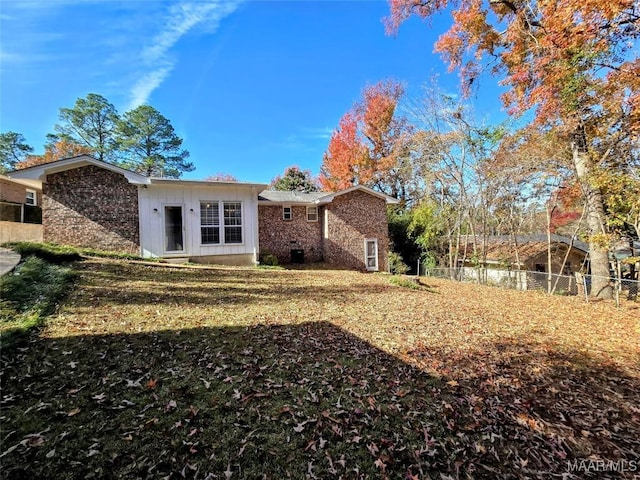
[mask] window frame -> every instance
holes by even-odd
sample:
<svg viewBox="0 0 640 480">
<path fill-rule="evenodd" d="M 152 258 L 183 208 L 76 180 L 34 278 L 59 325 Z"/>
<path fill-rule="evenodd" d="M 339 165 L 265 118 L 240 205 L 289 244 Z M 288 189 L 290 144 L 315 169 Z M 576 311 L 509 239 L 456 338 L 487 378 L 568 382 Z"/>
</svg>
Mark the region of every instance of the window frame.
<svg viewBox="0 0 640 480">
<path fill-rule="evenodd" d="M 243 202 L 236 200 L 227 200 L 221 202 L 223 215 L 222 216 L 223 232 L 223 236 L 222 240 L 225 245 L 242 245 L 244 242 L 244 229 L 243 206 Z M 233 219 L 237 218 L 240 223 L 238 224 L 227 224 L 226 207 L 227 204 L 236 204 L 239 206 L 239 210 L 240 214 L 239 217 L 233 217 Z M 227 229 L 229 228 L 239 229 L 240 235 L 240 241 L 227 241 Z"/>
<path fill-rule="evenodd" d="M 319 210 L 318 206 L 307 206 L 306 208 L 306 212 L 307 222 L 318 222 L 319 220 Z M 310 213 L 310 209 L 314 209 L 316 213 Z M 315 215 L 315 219 L 311 219 L 309 215 Z"/>
<path fill-rule="evenodd" d="M 37 194 L 36 190 L 26 189 L 25 198 L 25 205 L 33 206 L 37 206 Z M 29 194 L 33 194 L 32 200 L 32 204 L 30 201 Z"/>
<path fill-rule="evenodd" d="M 378 238 L 364 238 L 364 260 L 365 266 L 367 271 L 379 271 L 379 267 L 378 258 L 379 254 L 378 245 Z M 368 248 L 370 242 L 374 245 L 374 255 L 369 255 Z M 369 260 L 373 258 L 374 262 L 373 265 L 369 265 Z"/>
<path fill-rule="evenodd" d="M 220 216 L 220 201 L 200 201 L 200 244 L 203 246 L 220 245 L 222 238 L 220 232 L 221 227 Z M 203 224 L 203 205 L 207 205 L 216 206 L 217 214 L 217 225 L 215 222 L 215 214 L 213 217 L 213 222 L 211 223 Z M 203 232 L 204 228 L 217 230 L 217 240 L 219 241 L 205 242 L 203 240 Z M 214 237 L 215 239 L 215 232 Z"/>
<path fill-rule="evenodd" d="M 244 217 L 244 202 L 239 200 L 200 200 L 200 245 L 203 247 L 209 247 L 222 246 L 226 245 L 231 246 L 243 245 L 245 241 L 245 237 L 244 228 L 245 224 Z M 202 205 L 208 204 L 217 205 L 218 211 L 218 224 L 213 223 L 205 225 L 202 224 Z M 206 243 L 202 243 L 202 232 L 203 228 L 218 228 L 218 242 Z M 225 215 L 225 206 L 231 204 L 238 204 L 240 214 L 239 217 L 227 218 Z M 239 231 L 239 241 L 230 241 L 227 229 L 234 229 Z M 231 219 L 236 219 L 237 224 L 227 223 Z"/>
<path fill-rule="evenodd" d="M 283 205 L 282 208 L 282 220 L 285 221 L 292 221 L 293 219 L 293 210 L 292 206 L 288 205 Z M 288 210 L 288 214 L 287 216 L 287 212 Z"/>
</svg>

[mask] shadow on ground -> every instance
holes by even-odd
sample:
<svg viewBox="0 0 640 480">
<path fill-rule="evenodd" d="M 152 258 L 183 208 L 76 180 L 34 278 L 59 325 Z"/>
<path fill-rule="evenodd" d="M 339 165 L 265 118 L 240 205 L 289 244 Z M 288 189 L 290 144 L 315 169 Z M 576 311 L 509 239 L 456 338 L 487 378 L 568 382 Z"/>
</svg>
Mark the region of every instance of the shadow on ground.
<svg viewBox="0 0 640 480">
<path fill-rule="evenodd" d="M 443 365 L 459 364 L 457 382 L 436 378 L 387 354 L 328 322 L 295 325 L 197 329 L 136 334 L 80 336 L 52 339 L 34 338 L 21 349 L 2 354 L 2 478 L 546 478 L 567 473 L 568 462 L 589 457 L 616 460 L 637 459 L 639 433 L 637 399 L 640 383 L 612 368 L 590 364 L 588 357 L 534 358 L 520 356 L 518 370 L 507 364 L 478 377 L 483 355 L 451 360 L 431 351 L 428 358 Z M 599 472 L 596 478 L 632 478 L 629 472 L 612 476 Z M 532 371 L 527 377 L 514 377 L 527 363 Z M 557 408 L 548 408 L 547 398 L 557 398 Z M 425 351 L 409 353 L 426 361 Z M 492 345 L 487 347 L 506 350 L 510 346 Z M 588 477 L 587 472 L 575 472 L 576 477 Z"/>
</svg>

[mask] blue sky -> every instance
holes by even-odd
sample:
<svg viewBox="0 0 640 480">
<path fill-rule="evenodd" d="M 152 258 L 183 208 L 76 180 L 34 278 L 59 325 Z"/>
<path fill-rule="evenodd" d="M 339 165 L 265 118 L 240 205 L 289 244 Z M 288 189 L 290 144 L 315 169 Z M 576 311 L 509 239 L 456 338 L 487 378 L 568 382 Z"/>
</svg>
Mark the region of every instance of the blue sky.
<svg viewBox="0 0 640 480">
<path fill-rule="evenodd" d="M 448 74 L 439 56 L 432 53 L 434 40 L 448 27 L 449 18 L 443 17 L 429 24 L 413 19 L 403 25 L 397 37 L 386 36 L 381 19 L 389 13 L 386 1 L 198 1 L 3 0 L 0 4 L 0 130 L 21 132 L 39 154 L 47 133 L 52 132 L 61 107 L 72 107 L 76 99 L 91 93 L 101 94 L 114 104 L 120 113 L 145 102 L 155 107 L 172 122 L 197 169 L 182 178 L 203 178 L 218 172 L 231 173 L 242 181 L 267 182 L 293 164 L 317 174 L 331 134 L 341 117 L 359 97 L 364 86 L 391 77 L 406 83 L 408 95 L 414 98 L 435 73 L 444 89 L 455 92 L 458 76 Z M 475 98 L 476 108 L 483 115 L 501 116 L 494 79 L 489 79 L 482 97 Z"/>
</svg>

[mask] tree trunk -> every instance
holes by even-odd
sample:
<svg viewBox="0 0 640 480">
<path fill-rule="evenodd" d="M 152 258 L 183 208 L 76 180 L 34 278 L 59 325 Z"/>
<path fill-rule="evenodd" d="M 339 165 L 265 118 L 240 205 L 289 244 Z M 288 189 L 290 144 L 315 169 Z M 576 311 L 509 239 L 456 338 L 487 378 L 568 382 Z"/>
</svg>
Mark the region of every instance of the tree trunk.
<svg viewBox="0 0 640 480">
<path fill-rule="evenodd" d="M 591 274 L 591 296 L 606 299 L 612 299 L 612 289 L 610 283 L 609 260 L 609 252 L 594 236 L 600 234 L 606 234 L 606 228 L 604 202 L 599 190 L 593 186 L 589 178 L 592 171 L 592 166 L 586 149 L 581 146 L 581 142 L 572 143 L 572 156 L 578 179 L 582 186 L 586 199 L 587 210 L 586 215 L 586 222 L 589 233 L 589 250 Z"/>
</svg>

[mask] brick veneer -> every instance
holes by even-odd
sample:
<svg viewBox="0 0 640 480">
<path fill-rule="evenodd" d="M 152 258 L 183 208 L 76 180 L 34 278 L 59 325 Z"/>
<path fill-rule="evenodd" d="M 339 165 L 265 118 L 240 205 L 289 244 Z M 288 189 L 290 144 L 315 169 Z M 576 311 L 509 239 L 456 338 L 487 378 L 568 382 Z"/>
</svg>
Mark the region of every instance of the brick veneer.
<svg viewBox="0 0 640 480">
<path fill-rule="evenodd" d="M 23 185 L 12 182 L 5 179 L 0 179 L 0 200 L 14 203 L 18 203 L 23 204 L 26 200 L 26 192 L 27 188 Z"/>
<path fill-rule="evenodd" d="M 282 217 L 282 206 L 259 205 L 258 210 L 259 232 L 259 243 L 261 252 L 267 252 L 275 255 L 280 263 L 289 263 L 291 259 L 291 248 L 304 249 L 305 262 L 313 262 L 322 260 L 322 209 L 319 209 L 318 222 L 307 222 L 306 206 L 292 206 L 292 219 L 284 221 Z"/>
<path fill-rule="evenodd" d="M 96 166 L 90 165 L 48 175 L 43 185 L 43 235 L 46 242 L 139 254 L 139 223 L 137 186 L 128 183 L 123 175 Z"/>
<path fill-rule="evenodd" d="M 389 242 L 385 200 L 361 191 L 354 191 L 335 197 L 327 207 L 327 225 L 328 229 L 324 243 L 324 260 L 329 263 L 363 270 L 366 268 L 364 257 L 364 238 L 376 238 L 378 242 L 378 265 L 380 271 L 386 271 Z"/>
</svg>

